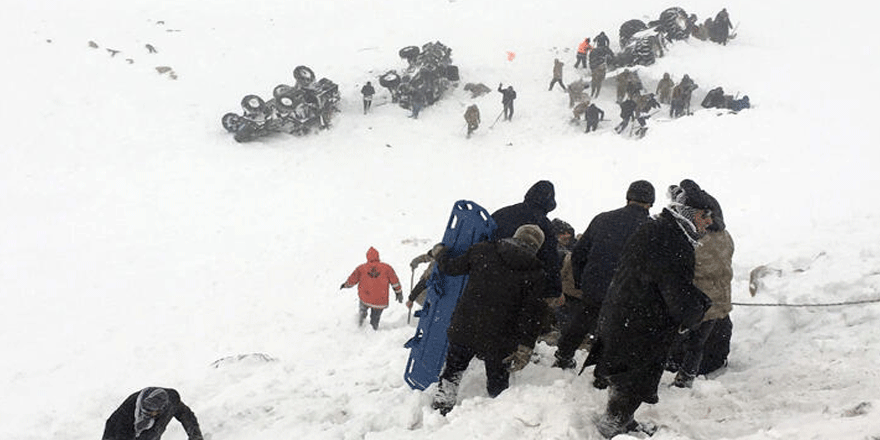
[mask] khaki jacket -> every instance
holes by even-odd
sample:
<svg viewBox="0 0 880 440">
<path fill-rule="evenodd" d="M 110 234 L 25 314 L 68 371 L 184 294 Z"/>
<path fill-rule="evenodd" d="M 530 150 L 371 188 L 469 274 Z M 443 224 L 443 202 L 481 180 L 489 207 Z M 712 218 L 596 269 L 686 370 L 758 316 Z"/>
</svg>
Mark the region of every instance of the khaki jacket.
<svg viewBox="0 0 880 440">
<path fill-rule="evenodd" d="M 721 231 L 708 231 L 706 235 L 698 241 L 701 245 L 695 248 L 695 264 L 694 285 L 706 294 L 712 301 L 712 306 L 705 314 L 703 321 L 723 318 L 728 315 L 732 308 L 731 302 L 732 260 L 734 245 L 731 235 L 725 230 Z"/>
</svg>

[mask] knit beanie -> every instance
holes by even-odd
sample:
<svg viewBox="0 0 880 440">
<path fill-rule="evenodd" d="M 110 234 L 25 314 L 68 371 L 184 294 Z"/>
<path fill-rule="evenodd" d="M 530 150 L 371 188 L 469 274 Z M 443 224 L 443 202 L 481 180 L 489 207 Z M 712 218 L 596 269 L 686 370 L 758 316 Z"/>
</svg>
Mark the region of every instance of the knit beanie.
<svg viewBox="0 0 880 440">
<path fill-rule="evenodd" d="M 627 201 L 632 201 L 654 205 L 655 197 L 655 190 L 652 184 L 645 180 L 639 180 L 631 183 L 626 194 Z"/>
<path fill-rule="evenodd" d="M 545 237 L 543 231 L 537 226 L 533 224 L 527 224 L 519 227 L 515 232 L 513 238 L 518 240 L 535 254 L 543 244 Z"/>
</svg>

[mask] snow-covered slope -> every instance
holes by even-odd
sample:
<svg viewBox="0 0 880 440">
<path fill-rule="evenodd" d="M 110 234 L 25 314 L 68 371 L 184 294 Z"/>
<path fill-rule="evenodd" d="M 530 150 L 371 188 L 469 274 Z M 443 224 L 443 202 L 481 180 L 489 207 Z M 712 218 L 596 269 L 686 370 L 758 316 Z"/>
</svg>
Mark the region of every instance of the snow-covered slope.
<svg viewBox="0 0 880 440">
<path fill-rule="evenodd" d="M 408 352 L 401 346 L 414 333 L 401 304 L 386 310 L 379 332 L 357 328 L 355 293 L 336 289 L 373 245 L 409 287 L 408 262 L 440 239 L 453 201 L 470 198 L 491 211 L 519 200 L 531 183 L 546 178 L 556 185 L 558 207 L 553 213 L 583 231 L 594 214 L 621 206 L 629 181 L 648 178 L 659 189 L 692 177 L 720 200 L 736 244 L 734 302 L 810 304 L 880 298 L 878 130 L 869 106 L 876 96 L 870 81 L 880 73 L 872 12 L 862 3 L 800 4 L 796 10 L 753 0 L 722 4 L 688 1 L 678 5 L 704 18 L 727 6 L 739 36 L 726 47 L 698 41 L 677 42 L 656 65 L 638 70 L 649 88 L 667 71 L 677 80 L 687 72 L 700 86 L 691 102 L 695 109 L 710 88 L 749 95 L 755 108 L 733 116 L 705 110 L 675 121 L 651 118 L 647 137 L 636 141 L 611 132 L 618 120 L 611 77 L 597 102 L 607 113 L 598 133 L 587 135 L 570 122 L 567 94 L 548 90 L 554 57 L 564 60 L 566 84 L 584 73 L 573 69 L 576 43 L 605 30 L 616 50 L 617 27 L 629 18 L 654 19 L 666 6 L 643 0 L 622 3 L 449 1 L 197 2 L 88 0 L 70 3 L 22 2 L 4 7 L 0 47 L 8 59 L 0 84 L 3 158 L 0 162 L 0 377 L 0 439 L 83 439 L 99 437 L 105 419 L 129 393 L 148 385 L 175 387 L 199 417 L 204 432 L 218 439 L 600 438 L 590 419 L 604 409 L 606 393 L 592 388 L 588 377 L 549 368 L 554 348 L 538 344 L 539 362 L 514 375 L 511 388 L 494 400 L 486 397 L 482 367 L 475 361 L 463 380 L 460 405 L 444 419 L 429 409 L 430 394 L 410 390 L 401 379 Z M 656 439 L 856 439 L 880 437 L 878 303 L 832 307 L 735 307 L 730 367 L 683 390 L 661 384 L 660 404 L 640 407 L 636 417 L 663 425 Z M 237 145 L 219 122 L 249 92 L 266 96 L 301 63 L 339 84 L 344 101 L 331 129 L 309 137 L 279 136 Z M 518 93 L 515 120 L 488 127 L 501 110 L 498 92 L 474 99 L 459 88 L 413 120 L 380 89 L 371 115 L 361 115 L 359 86 L 390 69 L 404 67 L 397 49 L 433 40 L 450 46 L 464 82 L 513 84 Z M 748 271 L 764 263 L 777 269 L 754 298 L 748 296 Z M 485 122 L 470 140 L 465 140 L 464 108 L 477 102 Z M 178 79 L 157 73 L 156 66 L 171 66 Z M 164 438 L 185 438 L 174 422 Z"/>
</svg>

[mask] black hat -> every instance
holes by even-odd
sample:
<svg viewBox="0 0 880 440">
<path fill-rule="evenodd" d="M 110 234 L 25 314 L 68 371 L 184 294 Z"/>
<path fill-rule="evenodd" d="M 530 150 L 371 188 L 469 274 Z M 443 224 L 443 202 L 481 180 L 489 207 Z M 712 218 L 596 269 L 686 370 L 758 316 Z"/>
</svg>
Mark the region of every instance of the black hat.
<svg viewBox="0 0 880 440">
<path fill-rule="evenodd" d="M 711 210 L 713 206 L 710 198 L 706 192 L 702 190 L 697 183 L 689 179 L 685 179 L 677 186 L 673 185 L 669 189 L 670 196 L 673 201 L 692 208 L 704 210 Z"/>
<path fill-rule="evenodd" d="M 649 182 L 645 180 L 639 180 L 631 183 L 626 194 L 627 201 L 632 201 L 654 205 L 655 197 L 655 191 L 653 185 Z"/>
</svg>

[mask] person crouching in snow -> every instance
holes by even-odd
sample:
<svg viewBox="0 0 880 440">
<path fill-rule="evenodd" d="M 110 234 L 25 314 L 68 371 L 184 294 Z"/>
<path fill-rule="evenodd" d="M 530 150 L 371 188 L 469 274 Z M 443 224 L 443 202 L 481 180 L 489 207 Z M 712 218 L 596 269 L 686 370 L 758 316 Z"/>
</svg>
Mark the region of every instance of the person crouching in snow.
<svg viewBox="0 0 880 440">
<path fill-rule="evenodd" d="M 550 289 L 541 262 L 535 255 L 546 238 L 540 228 L 532 223 L 519 226 L 512 238 L 476 243 L 462 255 L 452 259 L 443 244 L 437 244 L 431 251 L 442 273 L 450 275 L 470 275 L 467 284 L 453 312 L 447 332 L 449 343 L 445 365 L 432 406 L 443 415 L 451 411 L 456 402 L 459 384 L 471 360 L 476 357 L 484 361 L 487 379 L 487 393 L 493 398 L 509 387 L 509 374 L 527 366 L 540 329 L 540 318 L 545 306 L 541 299 L 542 294 Z"/>
<path fill-rule="evenodd" d="M 388 307 L 389 301 L 389 294 L 388 290 L 389 284 L 394 291 L 397 302 L 402 303 L 403 296 L 401 286 L 397 275 L 391 266 L 380 261 L 378 251 L 371 246 L 366 253 L 367 262 L 358 266 L 348 278 L 346 282 L 341 284 L 340 289 L 348 288 L 358 285 L 359 305 L 359 326 L 362 326 L 369 309 L 370 313 L 370 323 L 374 330 L 377 330 L 381 315 L 384 309 Z"/>
<path fill-rule="evenodd" d="M 102 440 L 160 440 L 167 426 L 172 418 L 178 419 L 183 426 L 189 440 L 204 440 L 196 417 L 190 408 L 182 402 L 179 393 L 171 388 L 148 387 L 133 393 L 127 397 L 106 422 Z"/>
</svg>

